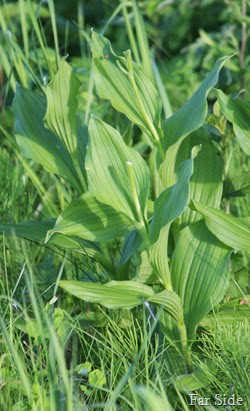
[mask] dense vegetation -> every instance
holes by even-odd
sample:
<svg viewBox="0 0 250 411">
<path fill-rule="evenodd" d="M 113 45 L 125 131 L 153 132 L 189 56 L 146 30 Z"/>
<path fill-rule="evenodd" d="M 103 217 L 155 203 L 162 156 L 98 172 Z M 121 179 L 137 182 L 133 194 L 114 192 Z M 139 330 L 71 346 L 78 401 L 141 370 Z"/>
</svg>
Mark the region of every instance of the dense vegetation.
<svg viewBox="0 0 250 411">
<path fill-rule="evenodd" d="M 249 337 L 250 174 L 249 169 L 250 139 L 249 92 L 250 78 L 248 33 L 250 5 L 248 1 L 187 0 L 183 1 L 137 0 L 68 2 L 19 0 L 0 2 L 0 245 L 0 409 L 7 410 L 184 410 L 249 409 L 250 366 Z M 210 398 L 209 405 L 205 407 L 204 398 Z"/>
</svg>

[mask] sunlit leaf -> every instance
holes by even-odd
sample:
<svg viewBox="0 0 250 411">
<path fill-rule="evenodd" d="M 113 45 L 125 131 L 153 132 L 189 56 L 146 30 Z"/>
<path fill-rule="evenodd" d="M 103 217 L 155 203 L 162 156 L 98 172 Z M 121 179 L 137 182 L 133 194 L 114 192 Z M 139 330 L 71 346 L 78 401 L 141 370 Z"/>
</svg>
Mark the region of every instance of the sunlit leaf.
<svg viewBox="0 0 250 411">
<path fill-rule="evenodd" d="M 106 284 L 89 283 L 77 281 L 61 281 L 59 285 L 68 292 L 85 301 L 94 303 L 98 303 L 108 308 L 115 309 L 121 308 L 126 309 L 130 309 L 143 303 L 149 296 L 154 294 L 151 288 L 143 284 L 130 281 L 112 281 Z"/>
<path fill-rule="evenodd" d="M 88 179 L 89 191 L 98 201 L 111 206 L 116 210 L 123 213 L 134 222 L 138 221 L 138 214 L 135 206 L 130 179 L 128 173 L 128 162 L 132 164 L 136 191 L 143 215 L 146 209 L 150 181 L 149 176 L 149 170 L 146 163 L 137 151 L 125 145 L 120 135 L 116 130 L 97 118 L 92 117 L 90 121 L 89 130 L 89 144 L 87 148 L 86 167 Z"/>
<path fill-rule="evenodd" d="M 69 236 L 75 236 L 86 240 L 102 242 L 106 241 L 125 235 L 129 230 L 133 230 L 133 226 L 129 220 L 121 213 L 119 213 L 110 206 L 101 203 L 88 193 L 86 193 L 71 202 L 58 218 L 54 227 L 48 232 L 46 240 L 48 241 L 55 233 L 60 233 Z"/>
<path fill-rule="evenodd" d="M 151 297 L 149 297 L 148 302 L 150 302 L 162 307 L 179 323 L 183 323 L 183 309 L 182 304 L 180 298 L 175 292 L 165 290 Z"/>
<path fill-rule="evenodd" d="M 94 77 L 98 95 L 104 99 L 108 99 L 116 110 L 125 114 L 131 121 L 139 126 L 146 134 L 150 134 L 147 122 L 146 123 L 136 96 L 128 77 L 124 71 L 123 72 L 117 63 L 118 61 L 125 69 L 126 63 L 125 57 L 120 57 L 115 54 L 108 39 L 93 31 L 92 34 L 91 48 L 93 56 L 94 70 Z M 157 91 L 149 79 L 135 62 L 133 68 L 136 83 L 139 90 L 140 97 L 147 114 L 158 131 L 160 130 L 161 100 Z"/>
</svg>

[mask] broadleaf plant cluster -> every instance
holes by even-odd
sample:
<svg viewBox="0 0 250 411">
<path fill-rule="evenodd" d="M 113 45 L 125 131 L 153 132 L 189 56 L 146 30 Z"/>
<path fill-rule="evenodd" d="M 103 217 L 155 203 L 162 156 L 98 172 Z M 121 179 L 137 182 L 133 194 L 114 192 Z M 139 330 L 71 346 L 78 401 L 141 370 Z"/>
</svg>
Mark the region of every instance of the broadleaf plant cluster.
<svg viewBox="0 0 250 411">
<path fill-rule="evenodd" d="M 76 196 L 70 201 L 61 183 L 62 193 L 67 204 L 61 213 L 46 221 L 31 221 L 12 226 L 1 226 L 2 231 L 9 234 L 13 228 L 18 236 L 78 251 L 96 260 L 103 275 L 99 283 L 94 276 L 88 281 L 61 280 L 59 286 L 65 291 L 89 303 L 98 303 L 109 309 L 129 310 L 146 304 L 160 321 L 161 330 L 174 346 L 188 373 L 195 373 L 192 363 L 192 347 L 196 337 L 197 326 L 225 295 L 230 279 L 230 257 L 234 252 L 250 250 L 250 218 L 238 218 L 222 209 L 223 183 L 226 178 L 222 152 L 207 123 L 208 108 L 207 95 L 216 86 L 222 68 L 231 57 L 224 57 L 219 59 L 191 98 L 173 115 L 164 119 L 160 94 L 152 71 L 133 61 L 130 50 L 125 51 L 121 57 L 114 52 L 108 39 L 92 30 L 91 46 L 95 87 L 100 100 L 109 100 L 113 110 L 123 114 L 131 122 L 130 135 L 120 133 L 116 128 L 93 115 L 87 125 L 78 113 L 78 94 L 81 85 L 76 73 L 65 59 L 61 59 L 57 73 L 42 93 L 18 86 L 13 104 L 16 140 L 24 156 L 38 163 L 47 171 L 69 182 Z M 233 128 L 239 146 L 249 156 L 250 150 L 249 103 L 226 95 L 220 90 L 215 90 L 217 98 L 217 108 Z M 147 148 L 142 154 L 133 145 L 133 132 L 140 130 L 142 140 Z"/>
</svg>

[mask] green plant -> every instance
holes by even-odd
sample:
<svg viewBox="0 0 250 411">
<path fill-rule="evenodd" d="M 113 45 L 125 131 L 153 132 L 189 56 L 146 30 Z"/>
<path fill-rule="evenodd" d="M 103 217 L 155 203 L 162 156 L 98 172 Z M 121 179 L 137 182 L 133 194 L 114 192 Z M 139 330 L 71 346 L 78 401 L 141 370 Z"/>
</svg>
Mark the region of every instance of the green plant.
<svg viewBox="0 0 250 411">
<path fill-rule="evenodd" d="M 70 194 L 60 185 L 61 194 L 67 204 L 60 215 L 45 221 L 26 222 L 19 225 L 2 225 L 1 229 L 7 234 L 14 229 L 19 236 L 75 250 L 98 262 L 99 283 L 94 275 L 87 281 L 62 280 L 58 285 L 71 294 L 89 303 L 99 303 L 108 309 L 129 310 L 144 305 L 159 313 L 162 333 L 175 345 L 174 356 L 179 356 L 182 372 L 190 374 L 190 391 L 204 383 L 203 376 L 197 383 L 197 372 L 192 363 L 192 347 L 195 341 L 197 327 L 204 318 L 224 297 L 230 281 L 230 257 L 233 251 L 241 251 L 246 261 L 250 243 L 250 226 L 249 217 L 234 216 L 220 209 L 223 197 L 223 182 L 228 173 L 222 158 L 228 161 L 224 138 L 234 136 L 245 154 L 249 155 L 249 122 L 247 116 L 248 103 L 227 96 L 220 90 L 216 91 L 218 99 L 212 116 L 208 116 L 207 95 L 217 83 L 220 71 L 230 57 L 220 58 L 192 97 L 173 115 L 163 119 L 159 78 L 152 69 L 150 56 L 137 4 L 133 1 L 134 12 L 137 17 L 137 27 L 141 40 L 139 57 L 133 52 L 137 62 L 133 62 L 130 49 L 121 56 L 115 54 L 108 39 L 93 31 L 91 42 L 95 86 L 99 97 L 110 101 L 113 108 L 127 117 L 132 124 L 122 136 L 117 130 L 94 115 L 85 125 L 77 110 L 80 82 L 69 64 L 58 56 L 58 70 L 41 94 L 18 85 L 13 105 L 16 140 L 23 154 L 42 165 L 46 171 L 68 181 L 66 187 L 70 186 Z M 133 127 L 140 130 L 143 157 L 133 144 Z M 235 192 L 245 188 L 245 175 L 242 183 Z M 227 121 L 233 124 L 233 130 L 224 127 Z M 185 376 L 178 375 L 179 385 Z"/>
</svg>

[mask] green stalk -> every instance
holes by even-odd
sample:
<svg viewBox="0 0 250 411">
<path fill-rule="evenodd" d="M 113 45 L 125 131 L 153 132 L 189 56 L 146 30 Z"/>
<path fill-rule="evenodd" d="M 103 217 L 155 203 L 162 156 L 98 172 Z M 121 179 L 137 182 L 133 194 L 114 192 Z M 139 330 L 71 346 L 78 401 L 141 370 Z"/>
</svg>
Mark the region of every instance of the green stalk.
<svg viewBox="0 0 250 411">
<path fill-rule="evenodd" d="M 51 20 L 53 35 L 54 39 L 55 51 L 55 55 L 56 59 L 57 69 L 59 68 L 59 64 L 60 56 L 59 49 L 58 38 L 56 22 L 56 16 L 54 4 L 53 0 L 48 0 L 48 3 Z"/>
<path fill-rule="evenodd" d="M 122 1 L 122 9 L 124 20 L 126 25 L 127 33 L 131 47 L 134 57 L 137 63 L 140 64 L 140 59 L 134 35 L 130 21 L 127 10 L 124 0 L 120 0 Z"/>
<path fill-rule="evenodd" d="M 189 347 L 187 341 L 187 334 L 186 327 L 184 321 L 182 322 L 177 324 L 180 334 L 181 339 L 181 343 L 184 355 L 188 373 L 190 373 L 193 371 L 192 366 L 192 361 Z"/>
</svg>

